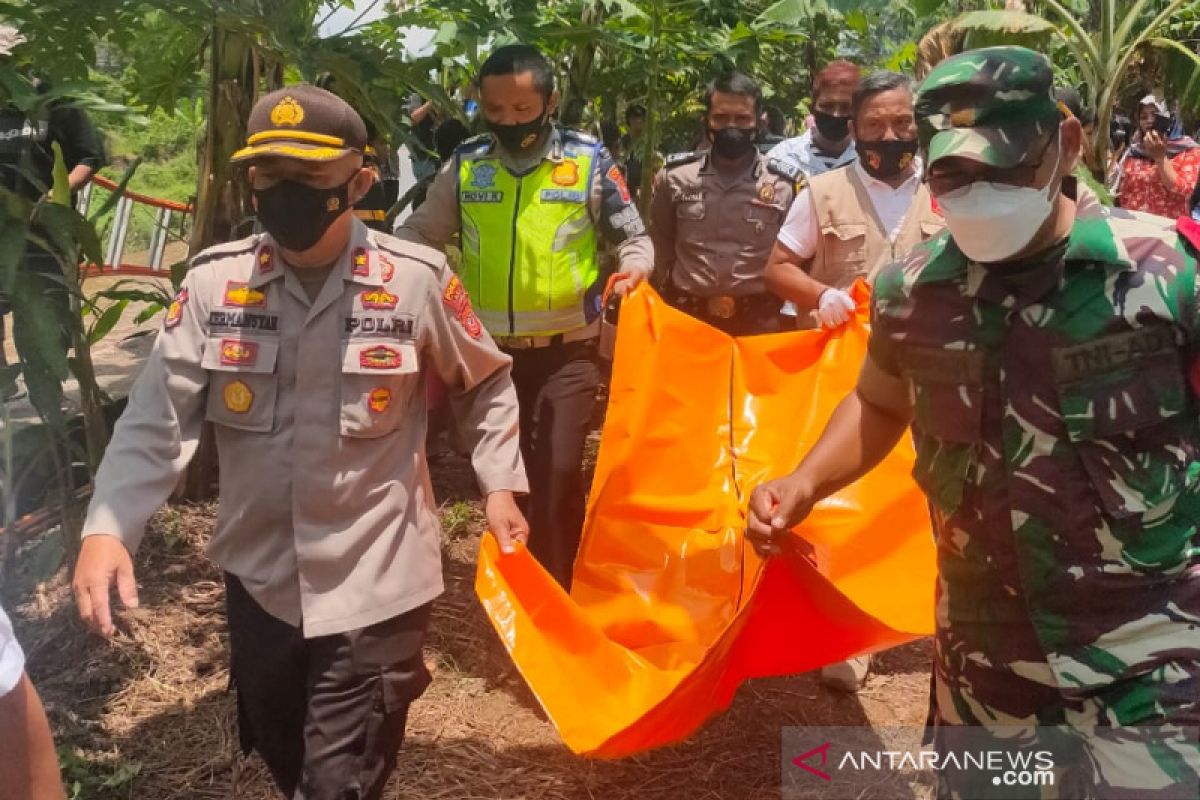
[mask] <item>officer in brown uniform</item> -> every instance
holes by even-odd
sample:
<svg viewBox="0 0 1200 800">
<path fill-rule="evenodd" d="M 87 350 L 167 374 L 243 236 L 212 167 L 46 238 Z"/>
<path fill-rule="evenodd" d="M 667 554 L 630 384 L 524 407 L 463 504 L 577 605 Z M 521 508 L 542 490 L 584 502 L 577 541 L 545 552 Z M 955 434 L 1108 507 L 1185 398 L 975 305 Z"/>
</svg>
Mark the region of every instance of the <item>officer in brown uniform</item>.
<svg viewBox="0 0 1200 800">
<path fill-rule="evenodd" d="M 350 211 L 373 181 L 362 163 L 367 134 L 360 116 L 336 96 L 313 86 L 294 86 L 265 96 L 250 113 L 248 145 L 233 160 L 248 164 L 258 218 L 266 232 L 195 256 L 99 469 L 73 585 L 82 618 L 97 632 L 112 635 L 109 594 L 114 584 L 125 607 L 138 604 L 132 560 L 147 521 L 168 496 L 197 447 L 203 420 L 214 422 L 220 459 L 220 511 L 208 552 L 225 571 L 232 679 L 237 688 L 241 744 L 259 751 L 284 794 L 306 800 L 380 796 L 402 742 L 407 710 L 430 682 L 420 651 L 433 600 L 443 591 L 438 525 L 424 453 L 426 375 L 434 371 L 454 390 L 492 530 L 508 551 L 526 528 L 512 495 L 527 490 L 517 439 L 518 413 L 508 358 L 493 345 L 441 252 L 368 230 Z"/>
<path fill-rule="evenodd" d="M 672 156 L 656 177 L 651 210 L 652 236 L 656 258 L 655 280 L 670 304 L 734 336 L 780 331 L 780 298 L 767 290 L 762 271 L 793 197 L 794 187 L 802 175 L 795 167 L 764 157 L 756 148 L 762 92 L 754 81 L 738 72 L 716 79 L 705 93 L 706 123 L 711 149 Z"/>
</svg>

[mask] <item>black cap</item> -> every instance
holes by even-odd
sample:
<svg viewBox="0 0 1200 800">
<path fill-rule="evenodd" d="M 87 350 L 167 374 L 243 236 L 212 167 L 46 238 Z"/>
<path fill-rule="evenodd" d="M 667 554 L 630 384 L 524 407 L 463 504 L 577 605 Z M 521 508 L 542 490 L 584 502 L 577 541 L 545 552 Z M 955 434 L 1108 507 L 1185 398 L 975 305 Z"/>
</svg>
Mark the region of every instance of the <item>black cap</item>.
<svg viewBox="0 0 1200 800">
<path fill-rule="evenodd" d="M 353 152 L 364 152 L 368 140 L 366 126 L 359 114 L 346 102 L 332 93 L 311 85 L 302 84 L 275 91 L 263 97 L 252 108 L 247 127 L 247 145 L 232 156 L 231 161 L 240 162 L 265 157 L 279 157 L 321 162 L 335 160 Z"/>
</svg>

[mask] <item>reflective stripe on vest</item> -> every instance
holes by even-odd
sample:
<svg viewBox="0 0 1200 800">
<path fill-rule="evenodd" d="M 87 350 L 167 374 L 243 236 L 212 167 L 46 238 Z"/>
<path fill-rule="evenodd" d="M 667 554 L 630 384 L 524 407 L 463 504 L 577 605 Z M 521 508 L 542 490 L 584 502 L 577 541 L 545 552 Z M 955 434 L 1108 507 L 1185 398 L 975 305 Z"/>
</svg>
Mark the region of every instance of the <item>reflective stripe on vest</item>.
<svg viewBox="0 0 1200 800">
<path fill-rule="evenodd" d="M 600 278 L 595 228 L 591 219 L 588 202 L 595 151 L 591 148 L 554 162 L 545 159 L 537 169 L 522 177 L 514 177 L 494 155 L 464 156 L 459 162 L 458 191 L 462 236 L 462 260 L 458 271 L 484 326 L 494 335 L 542 336 L 559 334 L 586 326 L 585 295 L 597 288 Z"/>
</svg>

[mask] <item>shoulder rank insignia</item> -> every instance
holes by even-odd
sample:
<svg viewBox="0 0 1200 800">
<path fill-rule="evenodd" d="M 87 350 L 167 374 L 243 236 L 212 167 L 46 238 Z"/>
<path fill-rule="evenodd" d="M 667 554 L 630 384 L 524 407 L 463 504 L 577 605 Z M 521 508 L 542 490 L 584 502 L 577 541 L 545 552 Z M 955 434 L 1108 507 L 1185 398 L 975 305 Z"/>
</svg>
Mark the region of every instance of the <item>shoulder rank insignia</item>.
<svg viewBox="0 0 1200 800">
<path fill-rule="evenodd" d="M 164 328 L 168 330 L 172 329 L 178 325 L 182 318 L 184 307 L 187 303 L 189 298 L 189 294 L 188 289 L 182 288 L 178 293 L 169 306 L 167 310 L 164 322 Z"/>
<path fill-rule="evenodd" d="M 697 151 L 691 151 L 672 154 L 665 158 L 664 167 L 668 169 L 699 160 L 703 156 L 703 152 Z"/>
<path fill-rule="evenodd" d="M 257 257 L 258 268 L 260 275 L 267 275 L 273 273 L 275 267 L 273 247 L 267 246 L 262 246 L 259 250 Z"/>
<path fill-rule="evenodd" d="M 797 167 L 779 159 L 773 158 L 768 158 L 766 164 L 768 170 L 777 175 L 781 176 L 795 184 L 801 185 L 804 180 L 804 173 Z"/>
<path fill-rule="evenodd" d="M 370 273 L 370 263 L 368 254 L 365 248 L 359 247 L 353 251 L 351 272 L 354 277 L 367 277 Z"/>
</svg>

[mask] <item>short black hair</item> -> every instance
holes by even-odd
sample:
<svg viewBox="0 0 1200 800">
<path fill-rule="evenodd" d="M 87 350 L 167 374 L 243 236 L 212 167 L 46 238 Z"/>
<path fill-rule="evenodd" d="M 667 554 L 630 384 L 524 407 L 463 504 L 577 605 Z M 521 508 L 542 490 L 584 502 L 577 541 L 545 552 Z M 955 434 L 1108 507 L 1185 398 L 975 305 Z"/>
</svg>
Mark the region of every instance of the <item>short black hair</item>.
<svg viewBox="0 0 1200 800">
<path fill-rule="evenodd" d="M 438 126 L 434 134 L 435 148 L 441 161 L 445 162 L 450 158 L 457 147 L 470 136 L 470 131 L 462 121 L 454 117 L 450 117 Z"/>
<path fill-rule="evenodd" d="M 751 77 L 739 72 L 731 72 L 717 77 L 709 83 L 704 98 L 705 111 L 711 111 L 713 95 L 718 92 L 729 94 L 734 94 L 753 98 L 756 112 L 761 111 L 762 101 L 762 91 L 758 84 Z"/>
<path fill-rule="evenodd" d="M 873 97 L 880 94 L 899 89 L 907 89 L 911 93 L 913 89 L 913 82 L 909 77 L 897 72 L 889 71 L 877 71 L 863 78 L 858 84 L 853 93 L 851 107 L 852 117 L 857 118 L 862 106 Z"/>
<path fill-rule="evenodd" d="M 646 118 L 647 112 L 645 106 L 638 104 L 634 104 L 627 107 L 625 113 L 625 119 L 627 123 L 634 118 Z"/>
<path fill-rule="evenodd" d="M 784 135 L 786 130 L 787 120 L 782 110 L 777 105 L 767 105 L 764 110 L 766 115 L 767 125 L 767 130 L 771 133 L 777 135 Z"/>
<path fill-rule="evenodd" d="M 554 76 L 552 67 L 548 59 L 535 47 L 523 44 L 513 44 L 500 47 L 492 52 L 480 68 L 477 84 L 481 87 L 485 77 L 532 73 L 534 86 L 542 95 L 547 102 L 554 90 Z"/>
<path fill-rule="evenodd" d="M 1071 87 L 1057 87 L 1054 91 L 1054 96 L 1056 101 L 1065 105 L 1074 117 L 1082 121 L 1083 113 L 1083 104 L 1081 95 L 1077 90 Z"/>
</svg>

